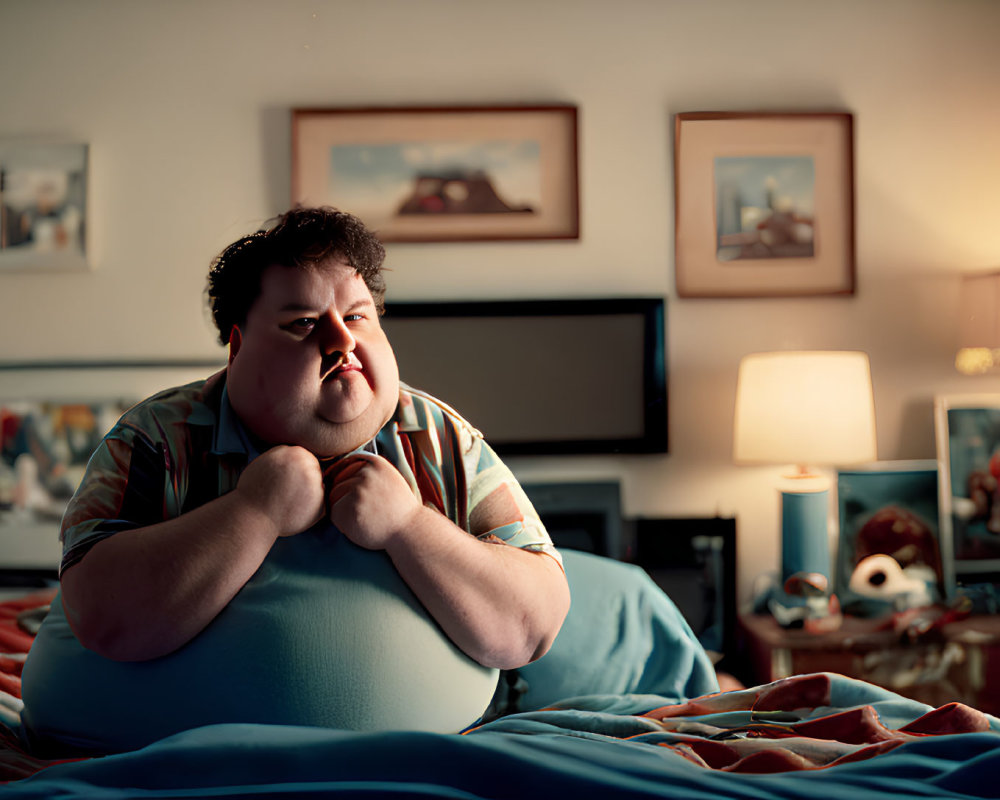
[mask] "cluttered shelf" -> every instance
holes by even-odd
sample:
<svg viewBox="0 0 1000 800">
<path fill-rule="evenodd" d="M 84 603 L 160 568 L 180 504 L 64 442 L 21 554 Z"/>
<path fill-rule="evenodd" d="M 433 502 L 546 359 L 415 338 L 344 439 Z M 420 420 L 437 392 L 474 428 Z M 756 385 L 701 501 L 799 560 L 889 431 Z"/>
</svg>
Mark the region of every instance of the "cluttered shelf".
<svg viewBox="0 0 1000 800">
<path fill-rule="evenodd" d="M 755 676 L 761 681 L 771 681 L 798 673 L 835 672 L 871 682 L 916 700 L 936 706 L 951 702 L 961 702 L 995 715 L 1000 714 L 1000 684 L 987 678 L 1000 672 L 1000 614 L 974 614 L 955 619 L 917 613 L 868 618 L 844 616 L 837 629 L 819 632 L 782 627 L 772 615 L 754 613 L 740 615 L 740 629 Z"/>
</svg>

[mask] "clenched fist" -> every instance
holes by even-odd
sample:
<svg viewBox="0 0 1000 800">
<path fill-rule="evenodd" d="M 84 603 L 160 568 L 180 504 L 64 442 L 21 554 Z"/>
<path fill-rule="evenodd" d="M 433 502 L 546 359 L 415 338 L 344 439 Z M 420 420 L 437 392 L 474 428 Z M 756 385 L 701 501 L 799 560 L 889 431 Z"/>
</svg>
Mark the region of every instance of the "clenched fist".
<svg viewBox="0 0 1000 800">
<path fill-rule="evenodd" d="M 256 507 L 272 520 L 280 536 L 291 536 L 310 528 L 323 516 L 325 508 L 325 491 L 320 463 L 312 453 L 300 446 L 276 446 L 254 459 L 240 477 L 235 491 L 239 493 L 247 504 Z"/>
<path fill-rule="evenodd" d="M 326 476 L 327 483 L 331 486 L 328 497 L 330 519 L 341 532 L 357 545 L 372 550 L 385 549 L 394 536 L 406 529 L 423 507 L 404 478 L 390 462 L 380 456 L 366 453 L 356 453 L 347 457 L 329 469 Z"/>
</svg>

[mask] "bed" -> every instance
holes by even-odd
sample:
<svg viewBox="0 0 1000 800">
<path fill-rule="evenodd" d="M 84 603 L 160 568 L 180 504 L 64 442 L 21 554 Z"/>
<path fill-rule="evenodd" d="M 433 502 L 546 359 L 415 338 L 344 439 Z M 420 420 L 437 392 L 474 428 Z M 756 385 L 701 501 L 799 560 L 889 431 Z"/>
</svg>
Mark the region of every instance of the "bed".
<svg viewBox="0 0 1000 800">
<path fill-rule="evenodd" d="M 1000 797 L 1000 720 L 958 703 L 932 708 L 870 684 L 829 673 L 796 676 L 767 685 L 720 693 L 711 663 L 671 599 L 638 567 L 588 553 L 564 551 L 574 604 L 561 635 L 547 656 L 525 668 L 502 674 L 498 692 L 483 721 L 462 733 L 444 734 L 404 730 L 368 733 L 290 725 L 216 724 L 185 730 L 128 753 L 71 759 L 45 759 L 26 745 L 19 727 L 19 668 L 36 626 L 55 594 L 54 587 L 26 588 L 0 606 L 0 795 L 12 798 L 158 797 L 401 797 L 469 798 L 632 797 L 702 798 L 931 797 Z"/>
</svg>

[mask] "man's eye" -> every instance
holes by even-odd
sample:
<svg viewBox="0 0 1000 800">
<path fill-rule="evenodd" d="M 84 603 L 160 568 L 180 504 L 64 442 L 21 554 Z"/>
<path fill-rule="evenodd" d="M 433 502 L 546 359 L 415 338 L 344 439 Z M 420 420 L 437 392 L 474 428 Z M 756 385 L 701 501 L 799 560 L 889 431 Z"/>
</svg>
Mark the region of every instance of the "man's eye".
<svg viewBox="0 0 1000 800">
<path fill-rule="evenodd" d="M 344 316 L 344 321 L 359 321 L 364 319 L 364 315 L 360 313 L 352 313 Z"/>
<path fill-rule="evenodd" d="M 294 332 L 306 333 L 312 330 L 315 325 L 315 320 L 311 318 L 298 318 L 284 327 Z"/>
</svg>

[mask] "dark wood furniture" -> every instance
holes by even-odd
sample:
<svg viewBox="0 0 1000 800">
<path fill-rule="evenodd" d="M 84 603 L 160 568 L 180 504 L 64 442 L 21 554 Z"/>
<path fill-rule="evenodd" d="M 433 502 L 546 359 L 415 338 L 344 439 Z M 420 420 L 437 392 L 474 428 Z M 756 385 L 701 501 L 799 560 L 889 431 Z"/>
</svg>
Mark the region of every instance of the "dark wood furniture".
<svg viewBox="0 0 1000 800">
<path fill-rule="evenodd" d="M 1000 714 L 1000 615 L 976 615 L 945 624 L 912 640 L 893 629 L 886 619 L 864 619 L 846 616 L 839 630 L 823 633 L 781 628 L 771 615 L 749 614 L 740 616 L 740 626 L 755 677 L 761 683 L 796 674 L 828 671 L 862 679 L 933 706 L 958 701 L 994 715 Z"/>
</svg>

